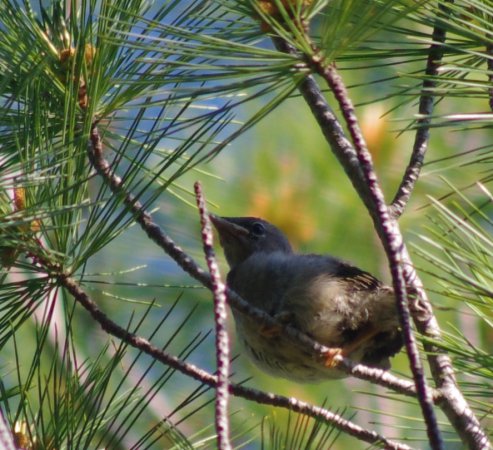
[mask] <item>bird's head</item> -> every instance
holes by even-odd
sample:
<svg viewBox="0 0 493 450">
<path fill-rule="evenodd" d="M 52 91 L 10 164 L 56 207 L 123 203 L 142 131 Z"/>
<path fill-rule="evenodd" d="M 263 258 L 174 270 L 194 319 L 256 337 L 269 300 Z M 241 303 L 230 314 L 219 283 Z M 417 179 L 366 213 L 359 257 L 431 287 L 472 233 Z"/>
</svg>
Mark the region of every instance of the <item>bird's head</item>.
<svg viewBox="0 0 493 450">
<path fill-rule="evenodd" d="M 244 261 L 253 254 L 259 252 L 267 253 L 278 252 L 292 253 L 291 245 L 285 235 L 277 227 L 262 219 L 251 217 L 222 217 L 211 215 L 211 220 L 218 232 L 221 245 L 224 250 L 225 256 L 230 267 L 232 268 Z"/>
</svg>

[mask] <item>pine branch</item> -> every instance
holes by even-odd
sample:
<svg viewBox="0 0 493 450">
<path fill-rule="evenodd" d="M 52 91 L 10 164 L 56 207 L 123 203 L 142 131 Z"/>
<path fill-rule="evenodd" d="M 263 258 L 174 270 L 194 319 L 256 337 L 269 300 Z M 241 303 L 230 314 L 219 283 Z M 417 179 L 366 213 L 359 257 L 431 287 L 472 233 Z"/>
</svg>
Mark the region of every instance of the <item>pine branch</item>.
<svg viewBox="0 0 493 450">
<path fill-rule="evenodd" d="M 435 24 L 432 34 L 432 43 L 428 50 L 428 54 L 424 80 L 422 86 L 418 110 L 420 116 L 417 121 L 417 128 L 412 153 L 407 167 L 400 184 L 389 208 L 394 219 L 398 219 L 403 212 L 413 192 L 415 185 L 418 180 L 428 147 L 430 132 L 431 117 L 434 108 L 435 96 L 433 92 L 438 83 L 432 78 L 438 75 L 438 70 L 441 64 L 444 52 L 443 44 L 445 43 L 446 35 L 446 31 L 440 24 L 442 18 L 438 17 Z M 437 7 L 441 15 L 446 16 L 450 13 L 449 9 L 440 3 Z M 449 0 L 449 3 L 453 3 L 453 0 Z"/>
<path fill-rule="evenodd" d="M 408 288 L 414 295 L 409 306 L 418 331 L 432 340 L 441 340 L 441 331 L 422 283 L 415 269 L 401 235 L 397 224 L 388 215 L 387 231 L 380 220 L 378 208 L 370 202 L 371 195 L 368 190 L 368 186 L 359 178 L 360 172 L 353 167 L 355 163 L 353 159 L 354 154 L 345 147 L 341 149 L 336 146 L 331 149 L 339 158 L 344 160 L 343 167 L 359 179 L 350 179 L 367 208 L 370 203 L 369 212 L 373 219 L 377 232 L 384 243 L 390 244 L 388 237 L 393 242 L 400 245 L 400 259 L 399 263 L 402 268 L 403 276 Z M 457 385 L 452 365 L 449 356 L 435 346 L 427 343 L 425 348 L 432 373 L 436 384 L 445 399 L 439 404 L 464 443 L 472 449 L 482 450 L 491 448 L 488 438 L 477 419 Z M 320 91 L 314 96 L 315 82 L 310 76 L 298 86 L 307 103 L 311 102 L 315 96 L 318 103 L 311 103 L 310 108 L 326 110 L 327 106 L 318 102 L 322 96 Z M 344 141 L 341 136 L 331 138 L 331 142 Z M 386 251 L 390 253 L 395 252 L 393 248 L 387 246 Z M 315 114 L 315 117 L 328 117 L 321 114 Z M 429 392 L 427 392 L 426 403 L 429 403 Z M 319 121 L 319 125 L 323 128 L 325 123 Z M 338 128 L 331 124 L 331 129 Z M 346 154 L 351 158 L 345 159 Z M 360 186 L 364 187 L 361 191 Z"/>
<path fill-rule="evenodd" d="M 361 131 L 351 100 L 343 82 L 334 65 L 323 66 L 319 64 L 317 70 L 327 82 L 338 103 L 351 136 L 359 163 L 363 173 L 365 183 L 368 187 L 376 213 L 375 218 L 381 230 L 380 237 L 386 251 L 392 276 L 394 290 L 405 346 L 424 418 L 431 447 L 436 450 L 444 450 L 444 444 L 433 407 L 432 397 L 426 380 L 417 345 L 412 328 L 406 284 L 403 275 L 401 252 L 403 242 L 397 223 L 392 219 L 388 208 L 374 168 L 372 158 Z"/>
<path fill-rule="evenodd" d="M 229 339 L 227 328 L 226 287 L 222 281 L 217 262 L 213 248 L 213 238 L 212 225 L 206 208 L 206 204 L 200 183 L 196 182 L 194 188 L 201 220 L 203 247 L 211 279 L 214 302 L 214 315 L 216 335 L 215 344 L 216 350 L 217 372 L 217 379 L 215 405 L 215 425 L 217 433 L 218 450 L 231 450 L 229 435 L 228 399 L 229 395 L 228 389 L 229 379 Z"/>
<path fill-rule="evenodd" d="M 217 377 L 162 350 L 156 347 L 146 339 L 123 328 L 109 318 L 86 293 L 74 279 L 62 273 L 54 274 L 59 283 L 74 297 L 76 301 L 84 307 L 106 332 L 112 335 L 152 357 L 158 361 L 179 371 L 189 377 L 209 386 L 217 388 L 218 384 Z M 374 431 L 365 429 L 328 410 L 295 399 L 260 391 L 232 383 L 229 386 L 229 392 L 237 396 L 260 403 L 284 408 L 330 423 L 336 428 L 367 443 L 380 446 L 394 450 L 413 450 L 409 446 L 390 440 Z"/>
</svg>

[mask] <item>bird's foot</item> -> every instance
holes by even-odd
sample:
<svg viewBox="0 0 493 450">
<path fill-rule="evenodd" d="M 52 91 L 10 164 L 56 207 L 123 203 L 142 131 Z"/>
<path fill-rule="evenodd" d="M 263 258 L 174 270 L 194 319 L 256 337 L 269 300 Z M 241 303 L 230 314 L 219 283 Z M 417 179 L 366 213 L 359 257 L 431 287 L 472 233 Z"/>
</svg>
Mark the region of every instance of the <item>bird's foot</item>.
<svg viewBox="0 0 493 450">
<path fill-rule="evenodd" d="M 339 361 L 337 357 L 340 356 L 344 356 L 343 348 L 339 348 L 335 347 L 337 348 L 330 348 L 326 351 L 323 354 L 325 367 L 330 368 L 334 368 L 338 366 L 340 362 Z"/>
</svg>

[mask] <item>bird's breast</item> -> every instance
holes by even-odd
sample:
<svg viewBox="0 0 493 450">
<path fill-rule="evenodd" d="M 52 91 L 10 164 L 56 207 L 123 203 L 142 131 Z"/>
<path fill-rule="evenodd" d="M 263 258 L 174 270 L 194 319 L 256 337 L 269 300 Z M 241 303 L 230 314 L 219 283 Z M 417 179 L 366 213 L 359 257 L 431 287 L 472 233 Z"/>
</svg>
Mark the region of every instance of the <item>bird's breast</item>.
<svg viewBox="0 0 493 450">
<path fill-rule="evenodd" d="M 238 338 L 247 355 L 259 368 L 268 373 L 295 381 L 306 383 L 319 382 L 330 378 L 334 379 L 345 377 L 346 374 L 334 368 L 326 368 L 317 355 L 298 346 L 282 335 L 275 336 L 270 333 L 266 337 L 258 323 L 240 313 L 235 313 L 235 320 Z"/>
</svg>

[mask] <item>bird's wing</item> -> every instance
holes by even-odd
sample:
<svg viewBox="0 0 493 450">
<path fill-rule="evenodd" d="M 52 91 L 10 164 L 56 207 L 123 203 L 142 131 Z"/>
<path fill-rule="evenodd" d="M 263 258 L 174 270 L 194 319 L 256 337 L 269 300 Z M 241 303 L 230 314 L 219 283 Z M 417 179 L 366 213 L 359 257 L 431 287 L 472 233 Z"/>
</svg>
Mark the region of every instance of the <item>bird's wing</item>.
<svg viewBox="0 0 493 450">
<path fill-rule="evenodd" d="M 373 291 L 382 288 L 383 286 L 379 280 L 369 273 L 349 264 L 344 262 L 340 262 L 334 272 L 334 276 L 347 283 L 349 289 L 357 291 Z"/>
<path fill-rule="evenodd" d="M 295 326 L 305 330 L 319 341 L 326 344 L 337 344 L 342 341 L 346 332 L 354 333 L 375 324 L 387 328 L 393 328 L 396 321 L 396 315 L 392 289 L 385 286 L 377 279 L 367 272 L 334 258 L 315 255 L 302 255 L 293 262 L 297 267 L 296 271 L 288 270 L 292 275 L 289 286 L 285 291 L 280 305 L 282 310 L 290 313 L 296 320 Z"/>
</svg>

